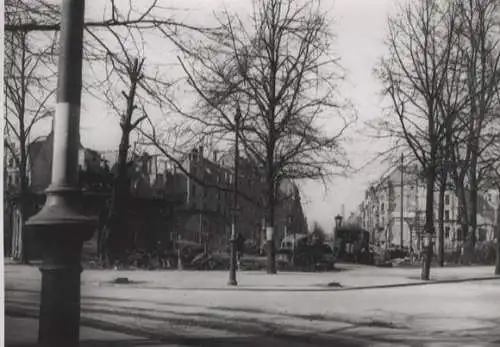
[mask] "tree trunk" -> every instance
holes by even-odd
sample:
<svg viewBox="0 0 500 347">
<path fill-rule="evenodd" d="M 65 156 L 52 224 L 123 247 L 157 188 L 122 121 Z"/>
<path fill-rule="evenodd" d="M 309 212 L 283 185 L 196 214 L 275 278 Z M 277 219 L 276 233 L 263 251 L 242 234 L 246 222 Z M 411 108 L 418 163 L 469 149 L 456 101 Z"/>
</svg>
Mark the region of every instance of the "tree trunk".
<svg viewBox="0 0 500 347">
<path fill-rule="evenodd" d="M 469 211 L 469 222 L 470 230 L 468 231 L 468 235 L 470 238 L 470 244 L 473 249 L 476 243 L 477 216 L 477 202 L 478 198 L 477 193 L 477 181 L 476 170 L 477 160 L 472 160 L 469 181 L 469 207 L 468 205 Z"/>
<path fill-rule="evenodd" d="M 142 71 L 144 59 L 140 60 L 136 58 L 127 68 L 127 74 L 130 84 L 128 93 L 122 92 L 126 100 L 126 109 L 125 113 L 121 115 L 120 125 L 122 133 L 119 148 L 117 167 L 114 184 L 107 227 L 106 249 L 113 259 L 116 257 L 117 253 L 121 251 L 118 246 L 122 230 L 121 226 L 126 225 L 124 220 L 125 215 L 125 211 L 130 193 L 130 183 L 128 175 L 128 160 L 127 160 L 130 144 L 130 135 L 134 128 L 146 117 L 144 116 L 133 122 L 133 115 L 136 108 L 135 102 L 138 84 L 142 77 Z"/>
<path fill-rule="evenodd" d="M 277 273 L 275 257 L 275 235 L 274 231 L 275 207 L 275 198 L 274 183 L 272 179 L 269 183 L 268 202 L 267 210 L 266 227 L 266 233 L 267 255 L 267 274 L 275 274 Z"/>
<path fill-rule="evenodd" d="M 127 198 L 130 191 L 128 184 L 128 171 L 127 158 L 129 146 L 129 131 L 123 128 L 119 149 L 117 166 L 109 211 L 104 232 L 105 242 L 105 266 L 112 266 L 120 251 L 118 245 L 120 237 L 120 227 L 122 220 Z"/>
<path fill-rule="evenodd" d="M 20 202 L 21 224 L 20 228 L 21 236 L 21 260 L 23 264 L 29 264 L 29 255 L 25 224 L 28 218 L 29 190 L 29 184 L 27 176 L 27 156 L 24 135 L 21 140 L 23 141 L 23 145 L 21 147 L 20 162 L 20 166 L 19 170 L 20 174 Z"/>
<path fill-rule="evenodd" d="M 500 275 L 500 226 L 497 225 L 496 236 L 496 250 L 495 269 L 495 275 Z"/>
<path fill-rule="evenodd" d="M 460 238 L 459 242 L 461 243 L 459 246 L 461 251 L 465 243 L 467 237 L 469 221 L 466 197 L 466 193 L 464 185 L 463 180 L 454 183 L 457 190 L 457 194 L 459 202 L 459 221 L 461 228 Z M 460 250 L 459 258 L 463 258 L 461 252 Z"/>
<path fill-rule="evenodd" d="M 446 173 L 442 172 L 440 179 L 439 196 L 438 219 L 439 223 L 438 238 L 439 246 L 438 250 L 439 262 L 440 267 L 444 267 L 444 207 L 446 187 L 446 180 L 447 178 Z"/>
<path fill-rule="evenodd" d="M 422 263 L 421 280 L 430 280 L 430 271 L 433 252 L 433 246 L 432 237 L 434 234 L 434 218 L 433 214 L 434 202 L 434 197 L 435 169 L 434 164 L 432 161 L 427 169 L 426 182 L 426 220 L 425 231 L 427 235 L 428 240 L 428 244 L 426 249 L 424 252 L 424 260 Z"/>
<path fill-rule="evenodd" d="M 495 269 L 495 275 L 500 275 L 500 205 L 499 203 L 497 208 L 496 233 L 496 250 Z M 500 188 L 499 190 L 499 197 L 500 195 Z"/>
</svg>

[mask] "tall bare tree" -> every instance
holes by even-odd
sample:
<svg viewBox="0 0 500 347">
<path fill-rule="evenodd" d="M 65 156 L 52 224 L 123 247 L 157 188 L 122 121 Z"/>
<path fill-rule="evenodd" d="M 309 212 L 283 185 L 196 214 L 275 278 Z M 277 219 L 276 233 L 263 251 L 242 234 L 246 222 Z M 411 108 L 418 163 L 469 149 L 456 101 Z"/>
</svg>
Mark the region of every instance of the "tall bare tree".
<svg viewBox="0 0 500 347">
<path fill-rule="evenodd" d="M 52 59 L 53 48 L 50 44 L 51 40 L 43 35 L 32 35 L 26 31 L 6 32 L 4 50 L 5 55 L 4 64 L 4 85 L 5 107 L 4 119 L 5 123 L 4 134 L 4 144 L 19 173 L 19 205 L 22 223 L 21 228 L 22 237 L 21 252 L 23 263 L 28 261 L 24 234 L 22 231 L 24 223 L 28 216 L 28 206 L 29 184 L 28 180 L 29 168 L 29 150 L 30 142 L 34 140 L 34 136 L 39 135 L 36 128 L 42 120 L 52 115 L 49 105 L 55 90 L 55 71 Z M 12 23 L 21 22 L 25 19 L 23 14 L 7 13 L 5 19 Z M 37 43 L 41 41 L 47 41 L 49 45 L 40 47 Z"/>
<path fill-rule="evenodd" d="M 124 29 L 108 27 L 106 36 L 102 31 L 99 35 L 91 31 L 87 32 L 97 44 L 92 47 L 92 56 L 104 57 L 105 73 L 100 82 L 101 100 L 116 113 L 120 120 L 121 135 L 114 178 L 113 191 L 105 228 L 106 233 L 98 236 L 101 242 L 100 250 L 102 255 L 107 255 L 106 260 L 111 263 L 119 255 L 117 243 L 120 238 L 120 232 L 125 224 L 125 215 L 130 195 L 130 173 L 131 153 L 130 143 L 132 134 L 148 116 L 150 112 L 161 112 L 164 104 L 169 100 L 169 90 L 172 84 L 167 76 L 161 73 L 159 68 L 153 64 L 146 64 L 145 53 L 145 47 L 143 33 L 128 28 Z"/>
<path fill-rule="evenodd" d="M 500 12 L 500 4 L 493 0 L 469 0 L 456 2 L 458 7 L 457 20 L 461 22 L 457 33 L 461 39 L 458 48 L 461 58 L 459 67 L 461 72 L 462 86 L 461 95 L 464 107 L 455 108 L 456 118 L 453 134 L 452 160 L 454 164 L 452 174 L 460 204 L 460 214 L 462 229 L 472 247 L 476 238 L 478 194 L 485 171 L 480 159 L 483 152 L 499 140 L 497 130 L 494 125 L 495 119 L 495 111 L 498 107 L 498 99 L 497 94 L 500 81 L 500 32 L 498 23 Z"/>
<path fill-rule="evenodd" d="M 100 3 L 104 5 L 104 13 L 101 18 L 95 18 L 85 21 L 85 29 L 97 32 L 104 28 L 118 28 L 123 27 L 144 32 L 144 31 L 157 30 L 167 37 L 175 41 L 178 34 L 179 29 L 186 29 L 198 31 L 202 28 L 177 21 L 171 14 L 174 8 L 167 8 L 162 5 L 160 0 L 151 0 L 137 4 L 130 2 L 124 3 L 114 0 L 108 0 Z M 30 32 L 59 32 L 61 25 L 61 7 L 49 0 L 5 0 L 5 11 L 6 19 L 23 14 L 25 19 L 21 21 L 14 21 L 6 20 L 4 26 L 4 31 L 9 32 L 21 31 Z"/>
<path fill-rule="evenodd" d="M 158 76 L 158 71 L 150 70 L 144 77 L 144 54 L 137 53 L 136 47 L 130 47 L 125 44 L 129 38 L 134 43 L 144 42 L 146 33 L 152 34 L 174 44 L 178 49 L 183 49 L 178 40 L 179 35 L 192 31 L 204 31 L 204 29 L 176 21 L 172 15 L 173 9 L 163 7 L 159 0 L 136 3 L 129 2 L 125 3 L 108 0 L 105 4 L 103 17 L 87 20 L 85 24 L 84 57 L 91 72 L 98 71 L 91 78 L 83 81 L 86 92 L 98 97 L 121 116 L 122 135 L 120 148 L 119 173 L 116 182 L 120 183 L 118 191 L 123 191 L 126 184 L 126 167 L 125 163 L 128 151 L 130 134 L 146 116 L 141 112 L 138 118 L 133 119 L 134 111 L 143 111 L 152 104 L 158 105 L 168 83 Z M 59 6 L 47 0 L 7 0 L 5 5 L 6 19 L 4 28 L 8 37 L 25 38 L 34 35 L 52 35 L 52 39 L 37 43 L 36 47 L 51 53 L 57 49 L 55 37 L 60 29 L 61 15 Z M 18 105 L 25 95 L 29 95 L 27 79 L 19 74 L 10 78 L 12 88 L 6 90 L 6 93 L 19 93 Z M 26 131 L 15 131 L 11 128 L 11 132 L 21 139 L 21 156 L 19 161 L 20 167 L 25 168 Z M 111 85 L 110 80 L 120 83 L 119 95 L 124 97 L 125 107 L 118 107 L 118 100 L 114 94 L 116 85 Z M 24 128 L 30 131 L 40 118 L 45 115 L 41 106 L 40 111 L 32 118 L 33 122 Z M 137 97 L 139 88 L 142 92 L 142 97 Z M 104 79 L 99 75 L 105 71 L 106 75 Z M 121 93 L 121 88 L 125 88 L 127 92 Z M 48 101 L 42 97 L 43 105 Z M 21 181 L 27 186 L 27 179 Z M 40 80 L 39 85 L 45 85 Z M 143 97 L 149 93 L 149 98 Z M 104 66 L 112 68 L 106 70 Z M 134 49 L 137 55 L 133 56 Z M 22 174 L 27 170 L 22 169 Z"/>
<path fill-rule="evenodd" d="M 199 126 L 201 138 L 222 140 L 235 129 L 233 115 L 238 106 L 242 111 L 240 138 L 246 156 L 255 162 L 265 182 L 265 197 L 264 207 L 268 236 L 267 243 L 268 273 L 275 273 L 275 238 L 273 230 L 280 183 L 284 179 L 323 179 L 344 169 L 347 164 L 341 145 L 342 134 L 353 119 L 340 101 L 337 85 L 341 79 L 337 56 L 333 56 L 331 44 L 333 37 L 326 14 L 321 11 L 319 1 L 273 0 L 256 0 L 253 4 L 253 13 L 248 21 L 226 11 L 217 17 L 221 28 L 216 35 L 209 37 L 195 55 L 188 56 L 182 63 L 190 84 L 200 97 L 202 113 L 187 116 Z M 338 128 L 327 133 L 324 121 L 334 119 L 338 121 Z"/>
<path fill-rule="evenodd" d="M 497 199 L 493 201 L 496 208 L 495 213 L 496 217 L 494 222 L 495 248 L 496 253 L 494 273 L 499 276 L 500 272 L 500 194 L 500 141 L 495 141 L 483 151 L 482 151 L 479 162 L 481 167 L 482 175 L 481 179 L 483 182 L 484 188 L 489 189 L 495 189 L 497 192 Z M 495 126 L 491 128 L 495 128 L 500 132 L 500 106 L 495 113 L 496 117 Z M 499 84 L 497 97 L 500 102 L 500 86 Z"/>
<path fill-rule="evenodd" d="M 443 93 L 448 70 L 454 57 L 454 48 L 457 40 L 455 15 L 456 9 L 454 4 L 425 0 L 420 0 L 402 6 L 398 14 L 389 19 L 388 48 L 388 53 L 382 60 L 378 70 L 379 77 L 384 87 L 384 93 L 391 101 L 390 116 L 396 119 L 392 125 L 400 129 L 407 144 L 423 169 L 426 182 L 426 231 L 429 243 L 425 253 L 421 277 L 425 280 L 429 279 L 432 254 L 432 237 L 434 233 L 434 192 L 439 164 L 442 160 L 440 146 L 443 142 L 446 127 L 439 109 L 439 102 Z"/>
</svg>

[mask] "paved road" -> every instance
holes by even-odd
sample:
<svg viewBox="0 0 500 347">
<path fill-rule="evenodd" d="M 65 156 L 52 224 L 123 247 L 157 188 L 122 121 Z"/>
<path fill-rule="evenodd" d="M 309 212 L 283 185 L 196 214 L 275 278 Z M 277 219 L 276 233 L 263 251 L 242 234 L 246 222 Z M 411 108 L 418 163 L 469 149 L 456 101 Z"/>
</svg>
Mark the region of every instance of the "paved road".
<svg viewBox="0 0 500 347">
<path fill-rule="evenodd" d="M 146 337 L 162 343 L 195 346 L 254 346 L 258 344 L 284 346 L 323 346 L 406 345 L 454 345 L 477 346 L 500 345 L 500 280 L 379 289 L 342 291 L 288 291 L 284 288 L 271 291 L 257 290 L 226 290 L 222 288 L 182 288 L 178 286 L 113 285 L 103 279 L 116 278 L 116 273 L 103 271 L 95 275 L 100 281 L 87 280 L 82 285 L 82 325 Z M 39 279 L 31 269 L 14 266 L 6 269 L 6 308 L 8 314 L 36 314 L 39 297 Z M 190 277 L 209 282 L 218 274 L 186 272 L 181 275 L 188 283 Z M 332 274 L 310 274 L 306 276 L 311 283 L 324 283 L 332 280 Z M 150 277 L 169 276 L 167 272 L 140 272 L 135 277 L 145 279 Z M 306 281 L 301 274 L 299 283 L 305 286 Z M 351 277 L 363 277 L 354 270 Z M 261 277 L 253 275 L 257 283 Z"/>
</svg>

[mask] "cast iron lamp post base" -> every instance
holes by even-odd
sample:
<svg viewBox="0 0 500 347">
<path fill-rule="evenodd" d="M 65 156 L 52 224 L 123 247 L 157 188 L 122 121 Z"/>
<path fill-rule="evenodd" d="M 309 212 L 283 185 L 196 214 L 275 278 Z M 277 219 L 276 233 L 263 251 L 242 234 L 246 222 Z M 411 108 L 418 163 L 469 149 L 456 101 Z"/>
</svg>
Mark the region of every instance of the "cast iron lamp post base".
<svg viewBox="0 0 500 347">
<path fill-rule="evenodd" d="M 79 345 L 80 305 L 80 275 L 82 270 L 80 259 L 83 242 L 91 238 L 95 225 L 94 220 L 77 213 L 73 206 L 80 197 L 79 190 L 61 187 L 50 187 L 47 191 L 47 200 L 41 211 L 27 222 L 30 232 L 34 233 L 42 248 L 42 255 L 43 263 L 40 268 L 42 275 L 42 281 L 39 323 L 39 332 L 38 341 L 41 346 L 67 346 L 71 347 Z"/>
</svg>

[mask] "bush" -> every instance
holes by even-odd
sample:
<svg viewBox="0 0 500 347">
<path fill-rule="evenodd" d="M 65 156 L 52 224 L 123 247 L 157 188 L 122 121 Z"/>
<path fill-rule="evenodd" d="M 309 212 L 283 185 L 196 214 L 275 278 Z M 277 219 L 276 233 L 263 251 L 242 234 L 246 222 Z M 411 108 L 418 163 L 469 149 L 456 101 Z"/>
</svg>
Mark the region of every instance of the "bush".
<svg viewBox="0 0 500 347">
<path fill-rule="evenodd" d="M 484 242 L 479 242 L 475 244 L 474 251 L 474 263 L 486 265 L 491 265 L 495 263 L 496 252 L 495 245 L 495 241 L 486 241 Z"/>
</svg>

